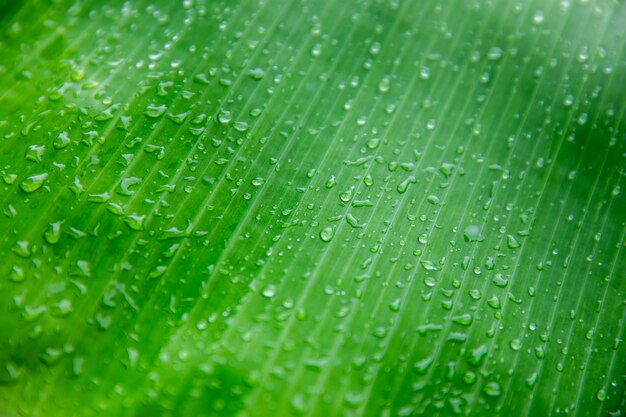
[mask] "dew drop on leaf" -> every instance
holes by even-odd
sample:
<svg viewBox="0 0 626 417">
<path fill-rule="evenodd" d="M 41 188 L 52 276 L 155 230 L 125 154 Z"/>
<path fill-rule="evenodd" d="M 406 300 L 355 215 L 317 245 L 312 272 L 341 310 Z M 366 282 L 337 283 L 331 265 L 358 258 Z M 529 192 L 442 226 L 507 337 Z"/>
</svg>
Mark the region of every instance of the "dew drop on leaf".
<svg viewBox="0 0 626 417">
<path fill-rule="evenodd" d="M 464 240 L 467 242 L 471 242 L 478 241 L 482 240 L 480 236 L 480 227 L 472 224 L 467 226 L 464 230 Z"/>
<path fill-rule="evenodd" d="M 499 397 L 501 394 L 501 387 L 499 383 L 495 382 L 489 382 L 485 385 L 484 390 L 485 394 L 491 397 Z"/>
<path fill-rule="evenodd" d="M 467 371 L 464 375 L 463 377 L 463 381 L 468 385 L 473 385 L 477 380 L 477 376 L 475 373 L 471 371 Z"/>
<path fill-rule="evenodd" d="M 164 275 L 167 269 L 167 267 L 163 265 L 157 265 L 153 270 L 149 272 L 148 277 L 150 279 L 155 279 Z"/>
<path fill-rule="evenodd" d="M 544 346 L 540 345 L 538 346 L 536 346 L 534 350 L 535 354 L 535 356 L 539 359 L 544 359 L 545 357 L 545 350 Z"/>
<path fill-rule="evenodd" d="M 417 362 L 413 365 L 413 370 L 419 375 L 425 375 L 428 369 L 431 365 L 433 363 L 434 359 L 433 357 L 428 357 L 426 358 L 421 360 Z"/>
<path fill-rule="evenodd" d="M 328 242 L 333 238 L 334 234 L 334 228 L 330 227 L 325 227 L 325 228 L 321 230 L 320 235 L 321 240 L 324 242 Z"/>
<path fill-rule="evenodd" d="M 383 326 L 377 326 L 372 333 L 373 336 L 379 339 L 383 339 L 387 336 L 388 332 L 388 331 L 387 327 Z"/>
<path fill-rule="evenodd" d="M 475 300 L 477 300 L 481 299 L 481 291 L 478 289 L 470 289 L 469 292 L 470 297 Z"/>
<path fill-rule="evenodd" d="M 149 118 L 158 118 L 162 116 L 167 110 L 167 107 L 164 105 L 160 105 L 150 104 L 152 105 L 148 105 L 144 111 L 144 115 Z"/>
<path fill-rule="evenodd" d="M 509 234 L 508 236 L 507 234 L 507 246 L 512 249 L 519 248 L 521 245 L 513 235 Z"/>
<path fill-rule="evenodd" d="M 20 183 L 20 187 L 23 191 L 27 193 L 31 193 L 41 188 L 44 183 L 48 177 L 48 173 L 40 173 L 42 174 L 33 175 L 25 179 Z"/>
<path fill-rule="evenodd" d="M 30 145 L 27 150 L 24 156 L 26 160 L 34 162 L 40 162 L 42 161 L 45 150 L 45 145 Z"/>
<path fill-rule="evenodd" d="M 27 258 L 31 256 L 31 250 L 30 243 L 25 240 L 21 240 L 23 241 L 18 241 L 12 251 L 16 255 L 23 258 Z"/>
<path fill-rule="evenodd" d="M 277 289 L 275 285 L 271 284 L 270 284 L 263 289 L 261 293 L 263 297 L 268 298 L 272 298 L 276 295 L 276 291 Z"/>
<path fill-rule="evenodd" d="M 512 339 L 509 344 L 510 348 L 514 351 L 519 351 L 522 345 L 521 340 L 517 338 L 513 339 Z"/>
<path fill-rule="evenodd" d="M 465 313 L 454 317 L 452 317 L 452 321 L 457 324 L 459 324 L 465 326 L 469 326 L 473 321 L 473 317 L 470 313 Z"/>
<path fill-rule="evenodd" d="M 44 238 L 47 243 L 53 245 L 59 242 L 61 235 L 61 222 L 55 222 L 50 224 L 44 233 Z"/>
<path fill-rule="evenodd" d="M 219 123 L 223 124 L 227 124 L 231 122 L 232 120 L 232 113 L 229 111 L 223 109 L 219 111 L 217 119 L 218 119 Z"/>
<path fill-rule="evenodd" d="M 493 296 L 487 300 L 487 304 L 492 308 L 498 310 L 502 309 L 501 308 L 501 304 L 500 299 L 496 296 L 495 295 Z"/>
<path fill-rule="evenodd" d="M 261 68 L 254 68 L 250 70 L 249 71 L 248 73 L 251 78 L 255 80 L 260 80 L 264 77 L 265 73 L 265 71 Z"/>
<path fill-rule="evenodd" d="M 143 230 L 144 226 L 144 223 L 146 219 L 146 217 L 147 216 L 143 215 L 132 214 L 125 217 L 124 221 L 127 225 L 130 228 L 137 231 Z"/>
</svg>

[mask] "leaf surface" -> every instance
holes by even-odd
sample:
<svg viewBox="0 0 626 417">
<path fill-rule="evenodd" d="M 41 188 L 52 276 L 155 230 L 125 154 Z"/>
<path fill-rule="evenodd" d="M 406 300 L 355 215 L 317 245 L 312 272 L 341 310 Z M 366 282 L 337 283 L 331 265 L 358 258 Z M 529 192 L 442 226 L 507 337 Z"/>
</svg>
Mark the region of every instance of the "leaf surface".
<svg viewBox="0 0 626 417">
<path fill-rule="evenodd" d="M 626 411 L 624 325 L 626 314 L 625 198 L 626 3 L 607 0 L 551 1 L 246 0 L 228 1 L 44 1 L 0 2 L 0 295 L 0 414 L 8 416 L 271 416 L 552 415 L 617 416 Z"/>
</svg>

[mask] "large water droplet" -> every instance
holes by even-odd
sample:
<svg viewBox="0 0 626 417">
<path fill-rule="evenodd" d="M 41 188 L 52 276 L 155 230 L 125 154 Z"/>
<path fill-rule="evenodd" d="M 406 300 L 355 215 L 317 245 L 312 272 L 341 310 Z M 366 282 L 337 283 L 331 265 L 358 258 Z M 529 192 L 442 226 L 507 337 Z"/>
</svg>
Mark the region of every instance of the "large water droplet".
<svg viewBox="0 0 626 417">
<path fill-rule="evenodd" d="M 52 244 L 56 244 L 60 240 L 61 234 L 61 222 L 50 223 L 47 229 L 44 233 L 44 238 L 47 243 Z"/>
<path fill-rule="evenodd" d="M 167 111 L 167 107 L 164 105 L 158 105 L 150 104 L 152 105 L 148 105 L 144 111 L 144 115 L 150 118 L 157 118 L 161 116 Z"/>
<path fill-rule="evenodd" d="M 38 174 L 26 178 L 20 183 L 20 187 L 24 192 L 29 193 L 33 192 L 37 190 L 42 187 L 48 176 L 47 172 L 46 173 Z"/>
<path fill-rule="evenodd" d="M 330 227 L 325 227 L 320 233 L 320 237 L 322 241 L 327 242 L 328 242 L 333 238 L 334 234 L 334 228 Z"/>
<path fill-rule="evenodd" d="M 489 382 L 485 385 L 484 390 L 485 394 L 491 397 L 499 397 L 501 394 L 501 387 L 499 383 L 495 382 Z"/>
</svg>

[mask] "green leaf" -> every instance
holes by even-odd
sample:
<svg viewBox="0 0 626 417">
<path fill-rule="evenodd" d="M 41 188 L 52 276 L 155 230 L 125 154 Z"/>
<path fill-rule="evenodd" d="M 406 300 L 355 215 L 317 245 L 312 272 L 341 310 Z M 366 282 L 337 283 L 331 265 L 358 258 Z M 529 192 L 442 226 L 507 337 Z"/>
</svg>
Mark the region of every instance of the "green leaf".
<svg viewBox="0 0 626 417">
<path fill-rule="evenodd" d="M 0 1 L 0 414 L 4 416 L 411 416 L 415 415 L 618 416 L 626 410 L 626 350 L 623 343 L 626 314 L 625 198 L 626 136 L 626 3 L 612 0 L 447 1 L 359 0 L 11 1 Z"/>
</svg>

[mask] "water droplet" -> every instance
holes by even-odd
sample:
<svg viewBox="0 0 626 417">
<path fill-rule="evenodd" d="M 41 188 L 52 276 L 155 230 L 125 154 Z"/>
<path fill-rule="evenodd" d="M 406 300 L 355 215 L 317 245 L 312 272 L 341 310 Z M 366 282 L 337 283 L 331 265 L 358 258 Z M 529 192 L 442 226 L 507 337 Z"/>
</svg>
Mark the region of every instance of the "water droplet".
<svg viewBox="0 0 626 417">
<path fill-rule="evenodd" d="M 482 241 L 482 239 L 480 235 L 480 227 L 472 224 L 467 226 L 464 230 L 464 240 L 467 242 Z"/>
<path fill-rule="evenodd" d="M 148 275 L 148 279 L 155 279 L 164 275 L 167 269 L 167 267 L 163 265 L 159 265 L 154 268 Z"/>
<path fill-rule="evenodd" d="M 77 271 L 76 269 L 76 274 L 85 277 L 89 277 L 91 276 L 91 272 L 90 265 L 87 261 L 83 260 L 78 260 L 76 263 Z"/>
<path fill-rule="evenodd" d="M 265 71 L 261 68 L 253 68 L 255 69 L 251 69 L 248 73 L 252 79 L 256 80 L 260 80 L 264 77 L 265 73 Z"/>
<path fill-rule="evenodd" d="M 495 266 L 495 262 L 493 257 L 488 257 L 487 261 L 485 263 L 485 268 L 488 270 L 493 270 Z"/>
<path fill-rule="evenodd" d="M 492 281 L 496 286 L 500 288 L 506 288 L 509 282 L 507 279 L 505 279 L 501 273 L 497 273 L 494 277 Z"/>
<path fill-rule="evenodd" d="M 384 76 L 386 77 L 383 77 L 378 86 L 378 90 L 381 94 L 385 94 L 389 92 L 390 90 L 390 80 L 388 76 Z"/>
<path fill-rule="evenodd" d="M 176 227 L 172 227 L 163 231 L 161 235 L 158 238 L 159 241 L 177 238 L 188 237 L 191 233 L 191 225 L 190 223 L 188 228 L 184 230 L 180 230 L 180 229 Z"/>
<path fill-rule="evenodd" d="M 589 57 L 589 51 L 587 47 L 586 46 L 582 46 L 577 56 L 577 59 L 580 63 L 584 63 L 588 61 Z"/>
<path fill-rule="evenodd" d="M 535 352 L 535 356 L 539 359 L 544 359 L 545 357 L 545 350 L 544 346 L 540 345 L 538 346 L 536 346 L 534 352 Z"/>
<path fill-rule="evenodd" d="M 470 289 L 469 292 L 470 297 L 475 300 L 478 300 L 482 298 L 481 291 L 478 289 Z"/>
<path fill-rule="evenodd" d="M 426 270 L 429 271 L 437 271 L 441 270 L 441 266 L 436 264 L 432 261 L 428 260 L 424 260 L 420 262 L 422 267 Z"/>
<path fill-rule="evenodd" d="M 184 122 L 191 112 L 192 111 L 185 111 L 187 112 L 177 113 L 179 114 L 168 113 L 167 116 L 170 120 L 176 124 L 180 125 L 184 123 Z"/>
<path fill-rule="evenodd" d="M 386 327 L 382 326 L 379 326 L 375 328 L 372 334 L 373 334 L 373 336 L 379 339 L 382 339 L 386 337 L 388 333 L 388 331 Z"/>
<path fill-rule="evenodd" d="M 251 182 L 253 186 L 258 187 L 259 187 L 265 183 L 265 179 L 261 177 L 255 177 Z"/>
<path fill-rule="evenodd" d="M 472 324 L 473 320 L 473 316 L 469 313 L 465 313 L 460 315 L 452 317 L 451 319 L 454 323 L 459 324 L 464 326 L 468 326 Z"/>
<path fill-rule="evenodd" d="M 495 382 L 492 381 L 487 383 L 484 388 L 484 393 L 489 396 L 492 397 L 499 397 L 501 394 L 501 387 L 499 383 Z"/>
<path fill-rule="evenodd" d="M 42 187 L 48 176 L 47 172 L 28 177 L 20 183 L 20 187 L 24 192 L 29 193 L 33 192 L 37 190 Z"/>
<path fill-rule="evenodd" d="M 502 57 L 502 50 L 498 47 L 494 47 L 490 49 L 487 55 L 488 59 L 493 61 L 498 60 Z"/>
<path fill-rule="evenodd" d="M 63 350 L 54 348 L 46 348 L 41 358 L 42 362 L 48 366 L 52 366 L 60 361 L 64 353 Z"/>
<path fill-rule="evenodd" d="M 87 198 L 87 201 L 95 203 L 105 203 L 109 201 L 111 197 L 111 195 L 107 192 L 103 192 L 105 193 L 97 194 L 89 194 Z"/>
<path fill-rule="evenodd" d="M 347 213 L 346 216 L 346 220 L 349 225 L 354 228 L 362 228 L 363 226 L 359 224 L 358 220 L 353 214 L 349 213 Z"/>
<path fill-rule="evenodd" d="M 53 141 L 53 147 L 58 150 L 62 149 L 66 147 L 70 144 L 71 141 L 67 133 L 68 132 L 63 131 L 62 133 L 61 131 Z"/>
<path fill-rule="evenodd" d="M 477 376 L 474 372 L 470 371 L 467 371 L 464 376 L 463 379 L 464 382 L 469 385 L 473 385 L 477 380 Z"/>
<path fill-rule="evenodd" d="M 367 147 L 370 149 L 375 149 L 379 146 L 380 142 L 380 139 L 378 138 L 370 138 L 367 143 Z"/>
<path fill-rule="evenodd" d="M 463 270 L 467 270 L 469 266 L 471 259 L 471 257 L 469 256 L 465 256 L 462 261 L 461 266 Z"/>
<path fill-rule="evenodd" d="M 31 253 L 30 243 L 28 241 L 25 240 L 16 242 L 16 247 L 12 248 L 12 252 L 18 256 L 23 258 L 27 258 L 30 257 Z"/>
<path fill-rule="evenodd" d="M 24 269 L 16 265 L 14 265 L 11 270 L 10 276 L 10 280 L 16 283 L 24 281 L 26 279 L 26 275 L 25 274 Z"/>
<path fill-rule="evenodd" d="M 334 229 L 331 227 L 325 227 L 320 233 L 320 237 L 322 241 L 327 242 L 328 242 L 333 238 L 334 234 Z"/>
<path fill-rule="evenodd" d="M 520 339 L 516 338 L 514 339 L 512 339 L 509 344 L 510 348 L 514 351 L 517 351 L 521 349 L 522 343 Z"/>
<path fill-rule="evenodd" d="M 167 111 L 167 107 L 164 105 L 159 105 L 149 104 L 144 111 L 144 115 L 147 117 L 152 118 L 156 118 L 160 117 Z"/>
<path fill-rule="evenodd" d="M 567 95 L 564 100 L 563 103 L 564 106 L 566 107 L 570 107 L 573 105 L 574 101 L 574 97 L 571 95 Z"/>
<path fill-rule="evenodd" d="M 73 311 L 73 309 L 71 301 L 67 299 L 62 299 L 57 303 L 52 306 L 50 311 L 53 316 L 60 317 L 66 317 L 70 315 Z"/>
<path fill-rule="evenodd" d="M 321 54 L 321 44 L 318 43 L 313 46 L 311 50 L 311 55 L 314 57 L 319 57 Z"/>
<path fill-rule="evenodd" d="M 115 215 L 120 216 L 124 215 L 125 213 L 124 207 L 118 204 L 111 202 L 107 204 L 106 209 L 111 213 Z"/>
<path fill-rule="evenodd" d="M 229 111 L 222 109 L 221 109 L 218 114 L 218 118 L 217 116 L 218 121 L 222 124 L 227 124 L 231 122 L 232 120 L 232 113 Z"/>
<path fill-rule="evenodd" d="M 428 276 L 424 278 L 424 284 L 428 287 L 433 287 L 435 286 L 437 282 L 435 278 L 431 276 Z"/>
<path fill-rule="evenodd" d="M 488 348 L 486 344 L 482 344 L 473 349 L 469 353 L 468 362 L 474 366 L 480 366 L 483 360 L 486 356 L 488 352 Z"/>
<path fill-rule="evenodd" d="M 291 400 L 290 403 L 290 408 L 294 415 L 304 415 L 307 410 L 307 407 L 304 398 L 302 394 L 295 394 Z"/>
<path fill-rule="evenodd" d="M 17 175 L 15 174 L 5 173 L 4 171 L 0 171 L 0 175 L 5 183 L 5 184 L 10 185 L 14 183 L 17 178 Z"/>
<path fill-rule="evenodd" d="M 331 175 L 327 181 L 325 186 L 329 189 L 334 187 L 337 183 L 336 177 L 333 175 Z"/>
<path fill-rule="evenodd" d="M 272 284 L 270 284 L 263 289 L 261 293 L 263 297 L 268 298 L 273 298 L 276 294 L 276 286 Z"/>
<path fill-rule="evenodd" d="M 144 226 L 144 223 L 146 219 L 146 217 L 147 216 L 143 215 L 132 214 L 125 217 L 124 221 L 127 225 L 130 228 L 137 231 L 143 230 Z"/>
<path fill-rule="evenodd" d="M 147 144 L 144 148 L 144 152 L 151 154 L 156 154 L 158 160 L 160 160 L 164 158 L 165 154 L 165 147 L 163 146 L 159 146 L 151 144 Z"/>
<path fill-rule="evenodd" d="M 45 151 L 45 145 L 30 145 L 24 155 L 25 159 L 34 162 L 41 162 Z"/>
<path fill-rule="evenodd" d="M 487 300 L 487 304 L 492 308 L 498 310 L 502 309 L 501 308 L 501 304 L 500 299 L 496 296 L 495 295 L 493 296 Z"/>
<path fill-rule="evenodd" d="M 60 239 L 61 235 L 61 222 L 50 223 L 44 234 L 44 238 L 46 242 L 52 245 L 57 243 Z"/>
<path fill-rule="evenodd" d="M 135 191 L 130 189 L 131 186 L 134 186 L 140 183 L 141 183 L 141 179 L 137 177 L 132 176 L 122 179 L 119 186 L 120 190 L 117 192 L 125 196 L 129 196 L 134 195 Z"/>
<path fill-rule="evenodd" d="M 234 125 L 234 129 L 239 132 L 241 133 L 246 132 L 249 128 L 249 126 L 247 122 L 243 121 L 237 121 Z"/>
<path fill-rule="evenodd" d="M 519 248 L 521 245 L 516 239 L 514 236 L 509 234 L 508 236 L 507 234 L 507 246 L 512 249 Z"/>
<path fill-rule="evenodd" d="M 352 187 L 340 194 L 340 200 L 345 203 L 349 202 L 352 199 L 353 193 L 354 188 Z"/>
<path fill-rule="evenodd" d="M 379 54 L 381 50 L 381 44 L 378 42 L 374 42 L 370 47 L 369 52 L 374 56 Z"/>
<path fill-rule="evenodd" d="M 434 361 L 434 357 L 429 357 L 415 363 L 413 366 L 413 370 L 419 375 L 425 375 L 428 369 Z"/>
<path fill-rule="evenodd" d="M 413 184 L 416 183 L 416 178 L 413 176 L 409 176 L 409 177 L 399 184 L 398 183 L 397 189 L 398 193 L 403 194 L 407 191 L 409 184 Z"/>
<path fill-rule="evenodd" d="M 355 207 L 372 207 L 373 205 L 374 204 L 370 201 L 372 200 L 355 200 L 352 202 L 352 206 Z"/>
</svg>

